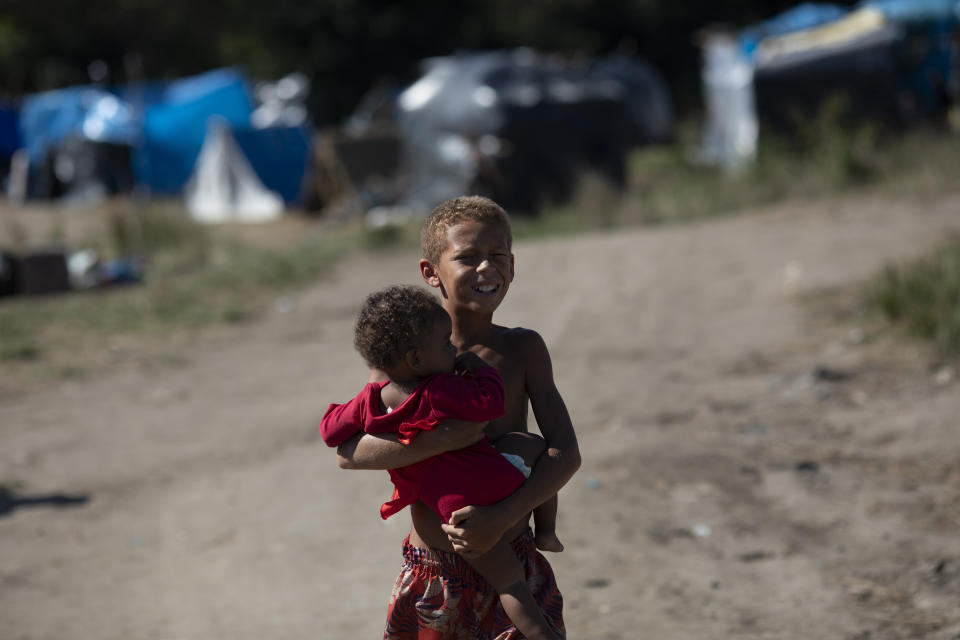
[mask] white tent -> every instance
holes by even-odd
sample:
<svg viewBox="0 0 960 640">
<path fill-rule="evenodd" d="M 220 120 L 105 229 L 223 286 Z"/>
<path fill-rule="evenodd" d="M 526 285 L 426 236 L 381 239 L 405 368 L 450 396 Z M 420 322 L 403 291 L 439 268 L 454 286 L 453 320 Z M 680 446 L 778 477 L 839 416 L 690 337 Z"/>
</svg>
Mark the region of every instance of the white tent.
<svg viewBox="0 0 960 640">
<path fill-rule="evenodd" d="M 228 124 L 213 118 L 209 123 L 206 136 L 185 191 L 187 209 L 195 220 L 206 223 L 231 222 L 264 222 L 276 219 L 282 214 L 284 203 L 280 195 L 265 188 L 231 133 Z"/>
</svg>

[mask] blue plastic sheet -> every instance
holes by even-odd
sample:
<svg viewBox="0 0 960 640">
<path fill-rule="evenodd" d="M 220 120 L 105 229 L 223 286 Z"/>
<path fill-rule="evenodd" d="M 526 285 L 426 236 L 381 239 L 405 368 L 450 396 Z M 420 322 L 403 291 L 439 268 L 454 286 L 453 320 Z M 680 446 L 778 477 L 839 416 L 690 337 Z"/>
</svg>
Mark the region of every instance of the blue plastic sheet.
<svg viewBox="0 0 960 640">
<path fill-rule="evenodd" d="M 764 22 L 747 28 L 741 31 L 739 35 L 739 41 L 741 49 L 748 58 L 752 57 L 760 41 L 768 37 L 781 35 L 813 28 L 838 20 L 848 13 L 848 8 L 836 4 L 816 3 L 803 3 Z"/>
<path fill-rule="evenodd" d="M 224 69 L 170 83 L 144 107 L 142 143 L 133 149 L 133 170 L 136 181 L 157 193 L 168 194 L 179 193 L 188 180 L 206 134 L 207 124 L 211 117 L 220 117 L 232 127 L 247 127 L 253 107 L 245 79 L 238 70 Z"/>
<path fill-rule="evenodd" d="M 21 142 L 19 132 L 19 114 L 14 108 L 0 104 L 0 157 L 9 157 L 21 146 Z"/>
<path fill-rule="evenodd" d="M 25 96 L 20 113 L 20 131 L 23 145 L 27 150 L 32 164 L 40 164 L 45 158 L 47 153 L 69 137 L 76 137 L 93 141 L 120 144 L 134 144 L 139 136 L 139 128 L 129 105 L 112 92 L 98 87 L 83 86 L 62 89 Z"/>
<path fill-rule="evenodd" d="M 265 129 L 256 129 L 249 127 L 235 127 L 232 132 L 237 143 L 266 188 L 279 193 L 287 204 L 298 203 L 302 194 L 304 177 L 310 161 L 311 130 L 307 127 L 273 127 Z"/>
<path fill-rule="evenodd" d="M 39 166 L 51 152 L 70 137 L 127 145 L 132 148 L 131 163 L 136 183 L 157 194 L 177 194 L 184 188 L 191 175 L 211 118 L 217 117 L 228 125 L 257 174 L 268 188 L 281 194 L 287 203 L 299 200 L 304 175 L 309 164 L 310 130 L 306 127 L 274 127 L 256 130 L 249 125 L 253 105 L 245 75 L 237 69 L 228 68 L 211 71 L 197 76 L 166 82 L 154 82 L 109 89 L 88 86 L 67 88 L 28 96 L 23 101 L 20 123 L 23 138 L 10 141 L 11 151 L 21 145 L 27 148 L 33 166 Z M 8 140 L 4 131 L 4 113 L 0 110 L 0 153 Z"/>
<path fill-rule="evenodd" d="M 927 22 L 944 22 L 956 24 L 960 21 L 960 0 L 865 0 L 859 4 L 857 8 L 871 7 L 880 11 L 890 20 L 906 23 Z"/>
<path fill-rule="evenodd" d="M 842 18 L 852 11 L 874 9 L 882 13 L 889 25 L 899 33 L 898 40 L 893 46 L 893 57 L 885 62 L 878 59 L 877 64 L 897 63 L 894 82 L 898 93 L 912 98 L 912 105 L 903 115 L 906 120 L 935 113 L 942 108 L 947 96 L 960 91 L 960 62 L 954 41 L 960 29 L 960 0 L 863 0 L 851 9 L 831 4 L 805 3 L 760 24 L 742 30 L 738 35 L 739 46 L 748 59 L 752 59 L 757 46 L 766 38 L 815 28 Z M 835 53 L 827 47 L 821 54 L 826 57 Z M 817 52 L 811 51 L 807 57 L 815 57 Z"/>
</svg>

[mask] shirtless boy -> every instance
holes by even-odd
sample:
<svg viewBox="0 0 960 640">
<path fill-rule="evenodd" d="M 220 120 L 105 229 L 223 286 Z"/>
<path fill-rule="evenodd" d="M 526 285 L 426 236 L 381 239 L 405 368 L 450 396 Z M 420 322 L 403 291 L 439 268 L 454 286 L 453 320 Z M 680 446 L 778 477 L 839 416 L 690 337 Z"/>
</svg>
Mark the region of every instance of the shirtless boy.
<svg viewBox="0 0 960 640">
<path fill-rule="evenodd" d="M 499 371 L 505 387 L 505 416 L 485 424 L 444 423 L 407 445 L 399 444 L 396 434 L 360 434 L 339 446 L 338 455 L 341 468 L 388 469 L 410 465 L 437 454 L 470 445 L 485 434 L 493 441 L 512 431 L 526 431 L 529 405 L 547 445 L 527 481 L 508 497 L 493 505 L 463 507 L 452 514 L 450 523 L 441 523 L 439 517 L 420 502 L 411 505 L 412 527 L 404 548 L 404 563 L 394 589 L 384 638 L 416 638 L 419 625 L 431 625 L 443 639 L 468 629 L 477 637 L 502 640 L 519 637 L 497 602 L 496 592 L 483 581 L 463 580 L 468 565 L 456 553 L 468 558 L 482 555 L 503 537 L 513 541 L 513 547 L 524 566 L 528 584 L 543 612 L 559 633 L 563 633 L 562 600 L 549 563 L 534 547 L 528 524 L 530 511 L 552 498 L 581 465 L 575 433 L 561 396 L 554 383 L 550 357 L 544 341 L 534 330 L 496 326 L 492 317 L 514 278 L 514 260 L 509 220 L 504 210 L 487 198 L 472 196 L 453 199 L 438 206 L 424 224 L 422 235 L 423 256 L 418 265 L 424 282 L 440 291 L 443 306 L 452 320 L 451 340 L 461 354 L 470 350 Z M 380 379 L 383 373 L 373 371 L 371 379 Z M 455 583 L 458 593 L 443 589 Z"/>
</svg>

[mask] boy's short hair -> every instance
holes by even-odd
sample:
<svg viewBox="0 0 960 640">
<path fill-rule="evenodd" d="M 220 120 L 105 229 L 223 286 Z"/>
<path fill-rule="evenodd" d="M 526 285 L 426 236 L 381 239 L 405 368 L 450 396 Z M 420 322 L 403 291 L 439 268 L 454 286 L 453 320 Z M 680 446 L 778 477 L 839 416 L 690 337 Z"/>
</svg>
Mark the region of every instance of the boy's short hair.
<svg viewBox="0 0 960 640">
<path fill-rule="evenodd" d="M 491 199 L 481 196 L 460 196 L 446 201 L 435 207 L 425 221 L 421 231 L 421 241 L 422 257 L 436 265 L 447 245 L 446 232 L 450 227 L 465 221 L 476 221 L 493 223 L 504 226 L 508 237 L 508 249 L 512 244 L 512 235 L 509 217 L 503 208 Z"/>
<path fill-rule="evenodd" d="M 441 317 L 447 317 L 447 313 L 433 296 L 421 288 L 407 285 L 395 285 L 370 294 L 364 302 L 355 325 L 354 345 L 369 367 L 382 369 L 393 365 L 411 349 L 417 347 L 427 331 L 433 328 L 435 322 Z"/>
</svg>

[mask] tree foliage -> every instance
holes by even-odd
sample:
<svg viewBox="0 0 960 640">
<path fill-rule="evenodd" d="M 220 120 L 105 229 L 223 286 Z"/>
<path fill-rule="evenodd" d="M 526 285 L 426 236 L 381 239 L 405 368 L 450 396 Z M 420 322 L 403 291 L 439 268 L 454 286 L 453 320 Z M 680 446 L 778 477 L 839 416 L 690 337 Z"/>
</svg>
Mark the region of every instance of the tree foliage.
<svg viewBox="0 0 960 640">
<path fill-rule="evenodd" d="M 652 62 L 666 77 L 681 105 L 690 103 L 698 88 L 698 53 L 693 38 L 697 30 L 711 23 L 742 25 L 774 15 L 794 3 L 753 0 L 525 0 L 476 0 L 399 3 L 383 0 L 326 0 L 317 3 L 300 0 L 99 0 L 93 3 L 76 0 L 0 0 L 0 89 L 9 100 L 25 93 L 90 82 L 89 65 L 98 59 L 110 70 L 106 82 L 123 83 L 135 78 L 158 79 L 187 75 L 220 66 L 239 65 L 255 78 L 274 78 L 293 71 L 302 71 L 313 81 L 310 110 L 317 123 L 337 122 L 352 109 L 365 90 L 378 81 L 404 82 L 415 76 L 419 60 L 456 51 L 525 46 L 568 55 L 600 55 L 618 50 L 634 53 Z"/>
</svg>

